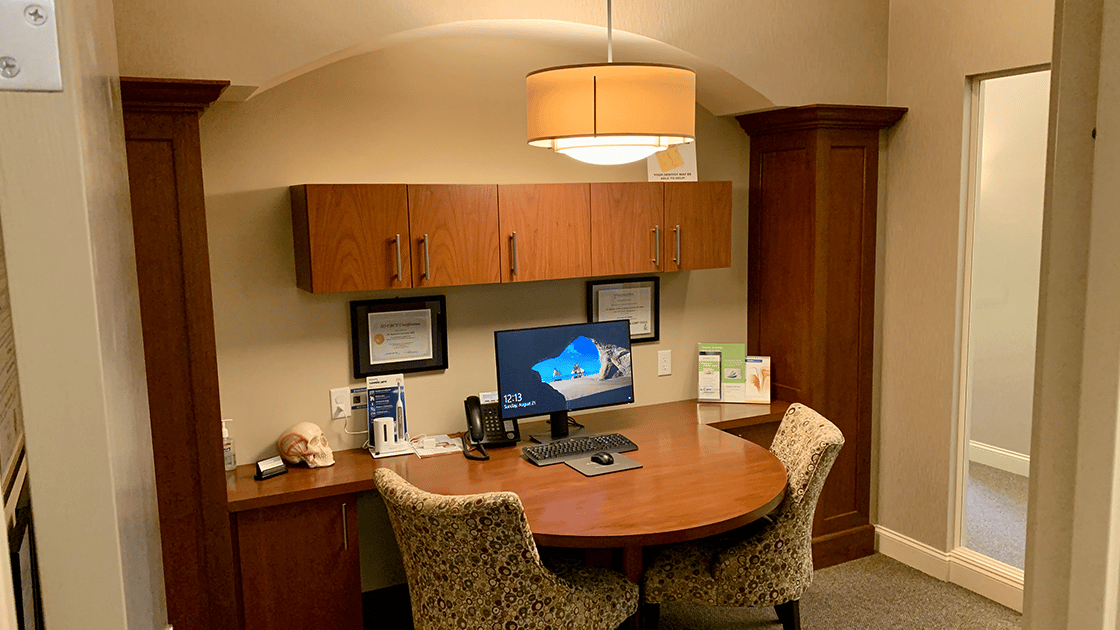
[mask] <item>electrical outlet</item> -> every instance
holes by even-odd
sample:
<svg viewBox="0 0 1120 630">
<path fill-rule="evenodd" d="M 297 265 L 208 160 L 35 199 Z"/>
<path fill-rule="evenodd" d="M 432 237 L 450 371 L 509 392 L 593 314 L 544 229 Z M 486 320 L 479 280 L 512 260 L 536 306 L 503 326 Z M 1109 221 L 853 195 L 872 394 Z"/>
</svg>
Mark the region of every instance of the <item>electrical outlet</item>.
<svg viewBox="0 0 1120 630">
<path fill-rule="evenodd" d="M 334 388 L 330 389 L 330 396 L 331 418 L 336 419 L 347 418 L 351 417 L 351 395 L 349 386 L 348 387 Z"/>
<path fill-rule="evenodd" d="M 662 350 L 658 352 L 658 376 L 665 376 L 671 374 L 671 350 Z"/>
</svg>

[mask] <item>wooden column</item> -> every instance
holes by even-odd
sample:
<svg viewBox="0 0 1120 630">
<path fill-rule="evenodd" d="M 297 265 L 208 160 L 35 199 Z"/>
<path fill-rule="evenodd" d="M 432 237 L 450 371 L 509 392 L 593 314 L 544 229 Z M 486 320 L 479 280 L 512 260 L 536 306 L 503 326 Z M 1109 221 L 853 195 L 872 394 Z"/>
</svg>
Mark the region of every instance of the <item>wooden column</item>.
<svg viewBox="0 0 1120 630">
<path fill-rule="evenodd" d="M 229 82 L 121 78 L 121 86 L 139 290 L 153 443 L 168 618 L 177 630 L 219 630 L 238 627 L 233 554 L 221 443 L 221 424 L 198 121 L 199 114 L 216 99 Z"/>
<path fill-rule="evenodd" d="M 813 529 L 814 562 L 818 568 L 871 554 L 874 549 L 874 530 L 869 520 L 871 425 L 874 338 L 875 258 L 879 134 L 903 117 L 906 108 L 815 105 L 738 116 L 740 125 L 751 137 L 749 206 L 748 353 L 771 356 L 775 398 L 810 406 L 839 426 L 846 440 L 818 502 Z"/>
</svg>

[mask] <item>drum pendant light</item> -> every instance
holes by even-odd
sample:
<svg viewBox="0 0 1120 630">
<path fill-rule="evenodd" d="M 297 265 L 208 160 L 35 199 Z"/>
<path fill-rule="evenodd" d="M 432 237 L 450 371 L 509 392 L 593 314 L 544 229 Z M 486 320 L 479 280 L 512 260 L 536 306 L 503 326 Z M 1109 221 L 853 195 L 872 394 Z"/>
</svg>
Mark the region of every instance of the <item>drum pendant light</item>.
<svg viewBox="0 0 1120 630">
<path fill-rule="evenodd" d="M 543 69 L 530 73 L 526 78 L 528 143 L 533 146 L 546 147 L 584 162 L 605 165 L 623 164 L 643 159 L 672 145 L 694 141 L 695 131 L 695 73 L 690 69 L 672 65 L 645 63 L 613 63 L 611 12 L 611 0 L 607 0 L 607 63 L 563 66 Z"/>
</svg>

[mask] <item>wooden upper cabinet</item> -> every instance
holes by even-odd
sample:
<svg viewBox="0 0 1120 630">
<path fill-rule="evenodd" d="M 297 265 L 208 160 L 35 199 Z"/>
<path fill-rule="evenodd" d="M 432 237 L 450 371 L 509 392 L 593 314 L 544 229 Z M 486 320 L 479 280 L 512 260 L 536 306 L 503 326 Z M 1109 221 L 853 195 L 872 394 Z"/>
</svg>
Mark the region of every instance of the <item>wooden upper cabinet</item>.
<svg viewBox="0 0 1120 630">
<path fill-rule="evenodd" d="M 665 256 L 665 226 L 663 222 L 664 186 L 662 182 L 628 182 L 624 183 L 590 183 L 591 211 L 591 242 L 592 276 L 661 271 L 668 260 Z"/>
<path fill-rule="evenodd" d="M 413 261 L 412 274 L 414 287 L 431 287 L 491 283 L 501 281 L 498 229 L 497 185 L 407 185 Z"/>
<path fill-rule="evenodd" d="M 498 202 L 500 227 L 501 277 L 503 282 L 514 282 L 591 276 L 592 271 L 590 252 L 591 227 L 590 222 L 590 186 L 585 183 L 566 184 L 515 184 L 498 186 Z"/>
<path fill-rule="evenodd" d="M 664 184 L 664 225 L 662 229 L 664 247 L 661 271 L 672 271 L 731 267 L 731 181 L 704 181 L 700 182 L 668 182 Z"/>
<path fill-rule="evenodd" d="M 413 286 L 410 263 L 408 198 L 405 184 L 307 184 L 290 187 L 297 286 L 313 293 L 322 293 L 387 289 Z"/>
</svg>

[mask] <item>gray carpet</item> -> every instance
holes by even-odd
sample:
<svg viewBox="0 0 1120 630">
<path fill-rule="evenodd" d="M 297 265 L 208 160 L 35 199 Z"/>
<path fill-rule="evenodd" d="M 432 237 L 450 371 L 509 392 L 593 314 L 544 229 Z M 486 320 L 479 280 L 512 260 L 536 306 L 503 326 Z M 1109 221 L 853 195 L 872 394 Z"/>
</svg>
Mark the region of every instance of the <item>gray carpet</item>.
<svg viewBox="0 0 1120 630">
<path fill-rule="evenodd" d="M 1020 614 L 955 585 L 938 580 L 880 554 L 817 571 L 813 583 L 801 601 L 802 628 L 807 630 L 1016 630 L 1022 627 Z M 773 609 L 733 609 L 667 604 L 662 606 L 660 630 L 781 630 Z"/>
<path fill-rule="evenodd" d="M 966 496 L 965 527 L 963 546 L 1006 564 L 1022 569 L 1025 565 L 1026 512 L 1027 506 L 1028 478 L 986 465 L 970 462 Z"/>
</svg>

